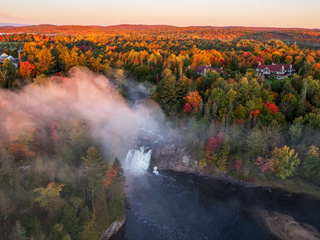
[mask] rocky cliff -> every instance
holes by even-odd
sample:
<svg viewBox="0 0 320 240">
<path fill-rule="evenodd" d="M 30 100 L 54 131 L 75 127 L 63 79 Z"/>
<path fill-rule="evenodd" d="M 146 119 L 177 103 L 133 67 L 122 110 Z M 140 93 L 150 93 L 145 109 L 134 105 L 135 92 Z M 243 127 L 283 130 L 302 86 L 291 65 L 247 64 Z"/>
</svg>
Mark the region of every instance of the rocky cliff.
<svg viewBox="0 0 320 240">
<path fill-rule="evenodd" d="M 189 154 L 185 147 L 177 146 L 174 144 L 165 144 L 160 146 L 156 146 L 153 150 L 150 167 L 152 168 L 157 165 L 158 170 L 171 170 L 179 172 L 194 173 L 202 174 L 202 170 L 198 166 L 197 161 L 193 160 Z"/>
</svg>

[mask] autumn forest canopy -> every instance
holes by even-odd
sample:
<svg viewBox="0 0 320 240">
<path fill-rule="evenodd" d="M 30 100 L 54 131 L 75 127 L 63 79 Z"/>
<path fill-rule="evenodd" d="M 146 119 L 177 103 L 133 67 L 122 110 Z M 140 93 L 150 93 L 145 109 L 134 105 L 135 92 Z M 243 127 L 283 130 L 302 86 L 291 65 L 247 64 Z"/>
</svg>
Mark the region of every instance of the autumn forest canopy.
<svg viewBox="0 0 320 240">
<path fill-rule="evenodd" d="M 128 149 L 136 133 L 135 117 L 141 113 L 129 107 L 129 88 L 140 83 L 149 83 L 150 99 L 145 103 L 148 110 L 160 106 L 173 133 L 170 140 L 187 147 L 189 153 L 203 173 L 215 176 L 227 176 L 268 186 L 281 187 L 293 192 L 305 192 L 320 196 L 320 30 L 228 27 L 191 27 L 124 25 L 104 27 L 96 26 L 65 26 L 40 25 L 24 27 L 0 27 L 0 126 L 0 236 L 4 239 L 97 239 L 114 222 L 124 219 L 125 193 L 125 181 L 121 164 L 119 160 Z M 279 70 L 264 75 L 259 72 L 259 66 L 281 66 Z M 294 70 L 289 74 L 279 73 L 286 67 Z"/>
</svg>

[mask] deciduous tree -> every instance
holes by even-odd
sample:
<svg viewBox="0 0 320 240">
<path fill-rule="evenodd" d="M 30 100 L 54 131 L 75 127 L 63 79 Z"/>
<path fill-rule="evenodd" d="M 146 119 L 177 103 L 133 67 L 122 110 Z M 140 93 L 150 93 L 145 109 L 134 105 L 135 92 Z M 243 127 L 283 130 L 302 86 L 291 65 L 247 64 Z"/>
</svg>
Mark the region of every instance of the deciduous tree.
<svg viewBox="0 0 320 240">
<path fill-rule="evenodd" d="M 297 169 L 297 168 L 300 164 L 300 159 L 298 158 L 298 154 L 292 149 L 290 150 L 289 146 L 285 146 L 281 148 L 276 148 L 271 152 L 273 160 L 274 158 L 274 162 L 273 166 L 275 171 L 275 175 L 283 179 L 294 175 Z"/>
</svg>

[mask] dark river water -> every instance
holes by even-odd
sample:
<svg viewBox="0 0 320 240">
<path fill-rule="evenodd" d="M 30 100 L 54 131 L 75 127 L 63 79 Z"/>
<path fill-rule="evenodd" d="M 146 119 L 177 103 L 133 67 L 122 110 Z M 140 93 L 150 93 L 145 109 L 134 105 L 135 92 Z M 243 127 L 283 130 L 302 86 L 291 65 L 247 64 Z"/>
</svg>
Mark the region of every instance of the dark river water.
<svg viewBox="0 0 320 240">
<path fill-rule="evenodd" d="M 303 195 L 288 194 L 280 190 L 254 187 L 247 187 L 230 183 L 220 180 L 216 180 L 190 174 L 179 173 L 164 171 L 159 175 L 149 172 L 134 176 L 127 176 L 128 187 L 128 196 L 131 208 L 126 210 L 127 221 L 125 226 L 112 240 L 126 239 L 139 240 L 170 240 L 183 239 L 187 240 L 220 239 L 241 239 L 263 240 L 276 239 L 264 229 L 262 225 L 253 216 L 252 209 L 264 209 L 290 215 L 297 221 L 310 224 L 320 230 L 320 206 L 319 201 L 313 200 Z"/>
</svg>

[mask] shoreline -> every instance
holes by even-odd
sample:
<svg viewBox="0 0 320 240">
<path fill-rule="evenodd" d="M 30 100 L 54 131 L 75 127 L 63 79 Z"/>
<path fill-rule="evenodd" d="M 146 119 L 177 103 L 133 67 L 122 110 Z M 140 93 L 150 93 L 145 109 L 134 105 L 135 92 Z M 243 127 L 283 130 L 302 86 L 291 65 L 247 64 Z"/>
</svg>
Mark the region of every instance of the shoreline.
<svg viewBox="0 0 320 240">
<path fill-rule="evenodd" d="M 192 158 L 188 153 L 186 149 L 177 147 L 173 144 L 169 144 L 154 148 L 152 153 L 149 168 L 152 171 L 154 167 L 157 167 L 158 171 L 168 171 L 179 172 L 189 174 L 193 174 L 207 178 L 219 180 L 229 182 L 227 183 L 235 184 L 247 187 L 258 187 L 274 189 L 280 189 L 287 192 L 289 194 L 293 193 L 298 194 L 304 194 L 310 198 L 316 199 L 320 199 L 320 187 L 312 183 L 308 182 L 304 179 L 297 177 L 290 178 L 283 180 L 274 176 L 264 178 L 257 176 L 257 179 L 247 180 L 240 179 L 235 176 L 228 175 L 224 176 L 214 175 L 209 173 L 204 169 L 198 166 L 198 162 L 192 159 Z"/>
<path fill-rule="evenodd" d="M 253 182 L 242 180 L 236 179 L 236 178 L 220 176 L 216 176 L 208 174 L 203 174 L 196 172 L 195 173 L 189 172 L 180 171 L 172 170 L 166 169 L 168 170 L 159 170 L 159 173 L 163 172 L 164 173 L 168 172 L 168 173 L 172 172 L 173 173 L 180 173 L 188 175 L 194 175 L 196 176 L 205 178 L 207 180 L 215 180 L 220 181 L 234 185 L 243 186 L 241 187 L 248 188 L 262 188 L 270 192 L 278 190 L 285 192 L 283 193 L 291 197 L 292 194 L 305 195 L 307 198 L 315 200 L 320 200 L 320 190 L 316 192 L 317 194 L 312 193 L 308 191 L 292 191 L 289 189 L 283 186 L 279 186 L 270 184 L 266 184 L 266 182 L 256 181 L 258 182 Z"/>
</svg>

